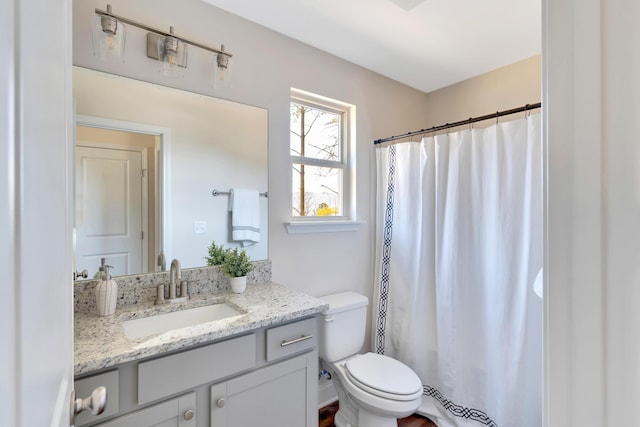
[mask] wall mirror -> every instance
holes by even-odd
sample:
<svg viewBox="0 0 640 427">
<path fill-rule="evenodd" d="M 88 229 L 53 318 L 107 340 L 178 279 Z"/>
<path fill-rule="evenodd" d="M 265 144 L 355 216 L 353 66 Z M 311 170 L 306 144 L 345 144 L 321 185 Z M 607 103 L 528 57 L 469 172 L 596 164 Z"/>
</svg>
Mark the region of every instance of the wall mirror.
<svg viewBox="0 0 640 427">
<path fill-rule="evenodd" d="M 111 265 L 113 276 L 162 271 L 162 253 L 167 268 L 173 258 L 180 260 L 183 268 L 204 266 L 208 247 L 214 241 L 227 247 L 241 247 L 240 243 L 231 240 L 228 192 L 234 188 L 251 189 L 266 194 L 268 181 L 267 160 L 267 113 L 265 109 L 74 66 L 73 85 L 76 113 L 74 268 L 77 273 L 87 270 L 89 280 L 97 273 L 102 256 Z M 244 248 L 253 260 L 267 259 L 268 197 L 259 197 L 260 221 L 260 242 Z M 223 193 L 216 197 L 211 194 L 214 189 Z"/>
</svg>

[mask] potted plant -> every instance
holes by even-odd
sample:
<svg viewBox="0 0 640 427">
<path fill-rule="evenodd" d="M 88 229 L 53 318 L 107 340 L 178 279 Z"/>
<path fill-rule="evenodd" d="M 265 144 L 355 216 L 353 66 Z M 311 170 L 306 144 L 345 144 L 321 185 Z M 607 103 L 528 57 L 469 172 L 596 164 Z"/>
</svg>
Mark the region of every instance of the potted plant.
<svg viewBox="0 0 640 427">
<path fill-rule="evenodd" d="M 224 263 L 226 254 L 229 251 L 226 249 L 224 249 L 224 245 L 216 245 L 214 240 L 210 246 L 209 245 L 208 251 L 208 255 L 205 259 L 208 266 L 220 265 Z"/>
<path fill-rule="evenodd" d="M 226 251 L 224 261 L 221 265 L 222 270 L 230 279 L 231 290 L 235 293 L 242 293 L 246 288 L 246 275 L 253 269 L 253 265 L 249 257 L 244 249 L 239 251 L 237 247 L 236 249 Z"/>
</svg>

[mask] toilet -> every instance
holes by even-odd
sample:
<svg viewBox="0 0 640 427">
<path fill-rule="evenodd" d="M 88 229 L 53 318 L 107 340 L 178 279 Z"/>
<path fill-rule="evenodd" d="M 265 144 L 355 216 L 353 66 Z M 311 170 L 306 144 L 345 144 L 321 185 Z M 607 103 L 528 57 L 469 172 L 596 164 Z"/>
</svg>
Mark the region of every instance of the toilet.
<svg viewBox="0 0 640 427">
<path fill-rule="evenodd" d="M 321 314 L 319 332 L 319 354 L 327 370 L 331 373 L 334 385 L 338 393 L 339 409 L 335 416 L 334 424 L 338 427 L 397 427 L 397 419 L 413 414 L 422 402 L 422 384 L 418 376 L 409 367 L 398 361 L 387 356 L 373 353 L 357 354 L 364 342 L 366 326 L 366 309 L 369 301 L 365 296 L 352 292 L 343 292 L 318 298 L 329 304 L 329 309 Z"/>
</svg>

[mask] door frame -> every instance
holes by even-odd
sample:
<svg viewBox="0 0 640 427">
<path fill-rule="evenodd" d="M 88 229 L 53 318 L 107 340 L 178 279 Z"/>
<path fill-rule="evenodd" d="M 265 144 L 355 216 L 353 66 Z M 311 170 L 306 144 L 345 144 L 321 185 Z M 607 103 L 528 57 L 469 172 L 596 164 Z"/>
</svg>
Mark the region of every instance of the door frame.
<svg viewBox="0 0 640 427">
<path fill-rule="evenodd" d="M 73 294 L 71 264 L 71 184 L 72 144 L 71 133 L 73 128 L 71 83 L 72 43 L 72 2 L 68 0 L 53 1 L 37 0 L 7 0 L 0 3 L 0 36 L 5 43 L 5 59 L 0 65 L 0 232 L 0 269 L 3 273 L 2 297 L 0 301 L 0 379 L 0 425 L 21 427 L 34 426 L 69 426 L 70 398 L 73 385 Z"/>
<path fill-rule="evenodd" d="M 166 258 L 171 260 L 171 244 L 172 240 L 171 229 L 172 214 L 171 209 L 171 193 L 170 189 L 171 175 L 170 161 L 171 157 L 171 129 L 166 127 L 114 119 L 86 115 L 76 114 L 76 126 L 81 126 L 151 135 L 159 137 L 160 143 L 159 155 L 160 155 L 159 169 L 158 173 L 159 177 L 158 183 L 160 187 L 156 200 L 156 251 L 163 250 Z"/>
</svg>

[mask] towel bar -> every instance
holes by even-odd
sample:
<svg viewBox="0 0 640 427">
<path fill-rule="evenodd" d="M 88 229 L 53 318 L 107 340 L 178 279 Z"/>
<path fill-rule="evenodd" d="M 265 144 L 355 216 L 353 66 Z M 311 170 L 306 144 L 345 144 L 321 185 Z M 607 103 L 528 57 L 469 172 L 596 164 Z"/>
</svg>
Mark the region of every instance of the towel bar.
<svg viewBox="0 0 640 427">
<path fill-rule="evenodd" d="M 212 190 L 212 196 L 216 197 L 220 195 L 230 195 L 231 193 L 231 191 L 220 191 L 216 189 Z M 266 198 L 268 198 L 268 192 L 263 192 L 265 193 L 259 193 L 260 196 L 262 196 Z"/>
</svg>

